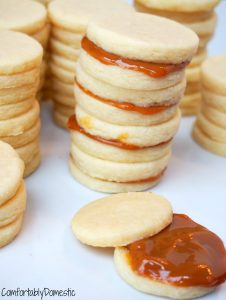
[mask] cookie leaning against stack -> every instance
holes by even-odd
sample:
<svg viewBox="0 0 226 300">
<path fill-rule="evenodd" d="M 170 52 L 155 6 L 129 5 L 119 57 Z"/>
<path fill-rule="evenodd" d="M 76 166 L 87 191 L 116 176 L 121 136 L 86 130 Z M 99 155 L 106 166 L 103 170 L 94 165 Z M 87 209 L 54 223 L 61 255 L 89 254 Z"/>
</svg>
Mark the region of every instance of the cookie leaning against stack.
<svg viewBox="0 0 226 300">
<path fill-rule="evenodd" d="M 22 160 L 21 160 L 16 152 L 11 146 L 4 142 L 0 141 L 0 179 L 1 177 L 0 186 L 0 248 L 8 244 L 17 236 L 21 229 L 23 220 L 24 212 L 26 208 L 26 191 L 24 181 L 23 182 L 24 164 Z"/>
<path fill-rule="evenodd" d="M 36 99 L 36 94 L 39 81 L 41 63 L 43 51 L 41 45 L 36 41 L 30 37 L 22 33 L 2 30 L 0 33 L 1 46 L 0 44 L 0 140 L 7 142 L 18 152 L 25 164 L 25 176 L 31 174 L 38 166 L 40 162 L 39 137 L 40 126 L 39 111 L 39 105 Z"/>
<path fill-rule="evenodd" d="M 25 33 L 34 38 L 41 44 L 44 50 L 44 54 L 43 59 L 41 66 L 40 79 L 38 90 L 37 98 L 41 99 L 44 91 L 44 87 L 47 69 L 47 62 L 46 51 L 48 43 L 50 29 L 47 18 L 47 11 L 45 7 L 39 3 L 29 0 L 0 0 L 0 29 L 11 30 L 20 32 Z"/>
<path fill-rule="evenodd" d="M 54 102 L 54 121 L 60 126 L 66 128 L 68 119 L 74 112 L 75 101 L 73 88 L 74 84 L 75 68 L 75 64 L 77 60 L 81 46 L 81 41 L 85 33 L 89 20 L 101 12 L 106 13 L 111 10 L 118 11 L 129 10 L 133 11 L 133 7 L 119 0 L 83 0 L 56 0 L 49 4 L 49 15 L 52 25 L 50 44 L 51 52 L 51 61 L 50 65 L 52 76 L 51 85 L 52 83 L 52 98 Z"/>
<path fill-rule="evenodd" d="M 133 287 L 145 293 L 177 299 L 192 299 L 209 293 L 226 280 L 226 254 L 223 242 L 218 236 L 204 227 L 196 223 L 187 216 L 182 214 L 173 214 L 170 203 L 163 197 L 150 193 L 123 193 L 100 199 L 90 203 L 79 210 L 75 215 L 72 221 L 72 229 L 78 240 L 85 244 L 96 247 L 115 247 L 114 258 L 116 268 L 120 276 Z"/>
<path fill-rule="evenodd" d="M 152 0 L 135 0 L 135 5 L 137 10 L 142 12 L 149 13 L 169 18 L 183 24 L 196 32 L 200 39 L 198 51 L 189 65 L 186 70 L 187 84 L 184 97 L 182 99 L 180 106 L 183 115 L 190 115 L 195 114 L 200 110 L 201 97 L 200 74 L 200 67 L 207 55 L 207 45 L 213 36 L 216 25 L 216 15 L 214 10 L 219 1 L 217 0 L 185 0 L 181 1 L 171 0 L 162 0 L 158 1 Z"/>
<path fill-rule="evenodd" d="M 204 62 L 201 68 L 202 97 L 201 110 L 194 125 L 193 130 L 193 137 L 195 141 L 208 150 L 214 153 L 219 155 L 226 156 L 226 66 L 226 55 L 222 55 L 210 58 Z"/>
<path fill-rule="evenodd" d="M 82 51 L 76 66 L 76 76 L 75 93 L 77 104 L 75 110 L 75 116 L 70 119 L 69 126 L 71 130 L 72 140 L 70 167 L 72 174 L 78 181 L 95 190 L 106 192 L 138 191 L 146 189 L 158 183 L 167 167 L 171 152 L 171 141 L 177 130 L 180 118 L 178 104 L 184 91 L 185 85 L 184 75 L 186 62 L 190 62 L 198 44 L 198 38 L 192 31 L 177 23 L 167 19 L 133 12 L 124 14 L 123 18 L 118 14 L 112 14 L 111 19 L 107 16 L 102 16 L 90 23 L 87 29 L 87 35 L 82 42 Z"/>
</svg>

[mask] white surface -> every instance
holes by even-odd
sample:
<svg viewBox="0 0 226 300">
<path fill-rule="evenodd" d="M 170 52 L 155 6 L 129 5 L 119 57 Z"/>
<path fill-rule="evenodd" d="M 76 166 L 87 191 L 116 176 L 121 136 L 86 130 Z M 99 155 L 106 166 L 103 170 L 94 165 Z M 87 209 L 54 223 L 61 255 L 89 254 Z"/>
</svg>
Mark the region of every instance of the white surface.
<svg viewBox="0 0 226 300">
<path fill-rule="evenodd" d="M 104 195 L 89 190 L 74 181 L 68 170 L 67 164 L 69 148 L 69 135 L 63 130 L 58 128 L 52 123 L 49 105 L 43 105 L 42 112 L 43 123 L 42 128 L 42 152 L 43 158 L 41 167 L 36 173 L 26 180 L 28 193 L 28 207 L 23 230 L 18 238 L 10 245 L 0 250 L 0 289 L 5 288 L 9 289 L 24 288 L 39 288 L 62 289 L 71 288 L 75 290 L 77 294 L 75 298 L 53 297 L 48 297 L 44 299 L 76 299 L 85 300 L 98 299 L 117 300 L 115 299 L 131 300 L 160 299 L 136 291 L 125 283 L 115 272 L 112 257 L 113 250 L 100 250 L 82 245 L 73 237 L 70 227 L 70 222 L 73 215 L 81 206 Z M 192 118 L 184 118 L 180 130 L 175 139 L 173 155 L 169 167 L 163 180 L 153 191 L 163 195 L 171 201 L 175 212 L 179 212 L 187 214 L 195 220 L 217 233 L 226 242 L 226 159 L 208 153 L 193 142 L 190 136 L 190 131 L 193 120 Z M 226 1 L 219 6 L 220 18 L 218 31 L 210 49 L 212 54 L 226 52 L 225 32 L 226 24 Z M 215 293 L 205 297 L 205 300 L 226 300 L 226 287 L 224 283 Z M 2 299 L 28 299 L 24 297 L 0 297 Z"/>
</svg>

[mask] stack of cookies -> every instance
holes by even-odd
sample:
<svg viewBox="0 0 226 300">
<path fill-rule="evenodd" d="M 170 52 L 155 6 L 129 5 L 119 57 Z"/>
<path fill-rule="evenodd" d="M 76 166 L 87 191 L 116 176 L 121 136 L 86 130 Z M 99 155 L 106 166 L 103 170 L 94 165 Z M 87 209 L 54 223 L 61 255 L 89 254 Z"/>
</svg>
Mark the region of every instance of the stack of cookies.
<svg viewBox="0 0 226 300">
<path fill-rule="evenodd" d="M 220 0 L 185 0 L 181 1 L 173 0 L 168 1 L 168 0 L 159 1 L 153 0 L 135 0 L 136 9 L 141 12 L 154 14 L 172 19 L 183 24 L 196 32 L 200 39 L 198 51 L 191 62 L 186 71 L 187 85 L 184 96 L 182 99 L 180 106 L 183 115 L 190 115 L 195 114 L 200 110 L 201 97 L 200 74 L 200 67 L 207 55 L 207 45 L 213 36 L 216 25 L 216 16 L 214 9 Z"/>
<path fill-rule="evenodd" d="M 54 118 L 56 123 L 60 126 L 66 128 L 68 119 L 73 113 L 75 105 L 74 91 L 73 91 L 75 71 L 75 64 L 79 55 L 81 45 L 81 41 L 85 33 L 88 23 L 92 17 L 101 12 L 107 12 L 110 10 L 122 9 L 127 10 L 133 10 L 132 6 L 130 6 L 122 1 L 118 0 L 86 0 L 82 1 L 78 0 L 57 0 L 50 3 L 49 8 L 49 17 L 52 24 L 51 37 L 50 41 L 51 57 L 50 67 L 52 75 L 52 97 L 54 104 Z"/>
<path fill-rule="evenodd" d="M 43 51 L 41 46 L 37 41 L 22 33 L 11 31 L 2 30 L 0 33 L 0 94 L 0 139 L 8 143 L 15 148 L 25 164 L 25 177 L 33 172 L 38 166 L 40 162 L 39 141 L 40 122 L 39 115 L 39 105 L 36 99 L 36 95 L 40 74 L 40 67 L 42 60 Z"/>
<path fill-rule="evenodd" d="M 75 117 L 71 117 L 69 121 L 72 137 L 70 168 L 73 175 L 80 182 L 95 190 L 106 192 L 137 191 L 146 189 L 156 184 L 161 178 L 168 164 L 171 152 L 171 141 L 177 130 L 180 118 L 178 104 L 183 94 L 185 86 L 185 63 L 190 61 L 198 46 L 198 38 L 190 29 L 170 20 L 146 14 L 132 12 L 124 14 L 123 18 L 118 14 L 112 14 L 110 19 L 107 15 L 99 17 L 91 22 L 87 29 L 87 34 L 82 41 L 82 50 L 76 68 L 76 77 L 75 94 L 77 103 L 75 111 Z"/>
<path fill-rule="evenodd" d="M 10 243 L 18 234 L 20 230 L 21 230 L 24 212 L 26 208 L 26 191 L 24 181 L 23 182 L 24 164 L 22 160 L 21 160 L 16 152 L 11 146 L 6 143 L 0 141 L 0 176 L 1 180 L 0 185 L 0 248 Z"/>
<path fill-rule="evenodd" d="M 44 50 L 47 48 L 49 36 L 49 25 L 47 19 L 47 11 L 45 7 L 39 3 L 29 0 L 0 0 L 0 29 L 12 30 L 25 33 L 34 38 L 41 44 Z M 44 58 L 41 67 L 40 76 L 40 80 L 37 97 L 39 100 L 42 99 L 43 93 L 43 88 L 45 83 L 45 79 L 47 67 L 47 57 L 44 51 Z"/>
<path fill-rule="evenodd" d="M 196 141 L 202 146 L 208 150 L 214 153 L 222 156 L 226 156 L 226 55 L 222 55 L 210 58 L 204 62 L 201 68 L 202 97 L 201 110 L 194 125 L 193 132 L 193 136 Z"/>
</svg>

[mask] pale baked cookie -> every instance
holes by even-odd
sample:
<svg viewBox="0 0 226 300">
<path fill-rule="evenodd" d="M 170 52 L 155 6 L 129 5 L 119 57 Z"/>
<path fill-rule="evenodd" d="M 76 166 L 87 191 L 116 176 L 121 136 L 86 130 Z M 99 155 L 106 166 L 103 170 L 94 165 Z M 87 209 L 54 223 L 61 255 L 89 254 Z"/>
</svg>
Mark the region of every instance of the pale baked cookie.
<svg viewBox="0 0 226 300">
<path fill-rule="evenodd" d="M 10 30 L 19 31 L 29 34 L 33 34 L 39 31 L 45 25 L 47 17 L 47 12 L 45 8 L 37 2 L 26 0 L 19 0 L 21 1 L 13 0 L 1 0 L 0 5 L 0 29 L 6 29 Z"/>
<path fill-rule="evenodd" d="M 75 70 L 76 62 L 68 59 L 61 56 L 52 54 L 51 59 L 52 63 L 62 68 L 72 72 L 75 73 Z"/>
<path fill-rule="evenodd" d="M 75 215 L 72 221 L 72 229 L 77 238 L 83 243 L 94 246 L 101 247 L 111 247 L 127 245 L 132 242 L 144 238 L 149 237 L 156 234 L 172 222 L 172 209 L 170 203 L 164 198 L 153 193 L 122 193 L 97 200 L 88 204 L 79 210 Z"/>
<path fill-rule="evenodd" d="M 146 180 L 150 178 L 158 176 L 160 174 L 165 170 L 168 163 L 171 155 L 170 151 L 164 156 L 158 159 L 151 161 L 145 162 L 129 163 L 119 162 L 107 160 L 100 159 L 90 155 L 82 151 L 76 146 L 72 145 L 71 151 L 71 155 L 75 164 L 80 169 L 89 176 L 95 178 L 108 181 L 130 183 L 138 181 Z"/>
<path fill-rule="evenodd" d="M 163 10 L 175 11 L 184 12 L 199 12 L 212 10 L 219 2 L 219 0 L 201 0 L 203 1 L 195 0 L 183 0 L 183 2 L 176 0 L 169 0 L 171 1 L 165 0 L 139 0 L 138 2 L 148 7 Z"/>
<path fill-rule="evenodd" d="M 155 90 L 151 91 L 128 89 L 116 87 L 106 82 L 99 80 L 94 77 L 90 75 L 84 70 L 79 62 L 77 62 L 76 67 L 76 79 L 80 85 L 90 91 L 94 94 L 98 96 L 106 99 L 113 100 L 120 102 L 128 102 L 136 105 L 147 106 L 154 104 L 165 102 L 177 102 L 183 95 L 186 84 L 185 78 L 177 84 L 163 89 Z"/>
<path fill-rule="evenodd" d="M 187 67 L 186 70 L 186 74 L 187 82 L 190 83 L 190 82 L 192 83 L 196 83 L 200 81 L 200 66 L 195 66 L 193 67 Z"/>
<path fill-rule="evenodd" d="M 124 13 L 128 11 L 133 12 L 134 8 L 123 1 L 117 0 L 94 0 L 96 1 L 90 0 L 83 1 L 77 0 L 57 0 L 49 4 L 48 8 L 49 12 L 49 16 L 52 23 L 57 27 L 78 33 L 84 33 L 89 22 L 94 16 L 102 12 L 107 12 L 112 10 L 112 9 L 120 14 Z"/>
<path fill-rule="evenodd" d="M 57 92 L 53 94 L 57 95 L 60 94 L 64 97 L 70 96 L 68 97 L 72 98 L 73 97 L 74 99 L 74 90 L 72 85 L 70 84 L 65 83 L 61 81 L 56 77 L 53 76 L 51 80 L 51 86 L 54 92 Z"/>
<path fill-rule="evenodd" d="M 75 47 L 80 48 L 81 46 L 81 41 L 84 35 L 83 33 L 78 33 L 72 32 L 68 30 L 65 30 L 59 27 L 54 26 L 52 29 L 51 33 L 54 38 L 59 41 L 65 44 Z"/>
<path fill-rule="evenodd" d="M 73 47 L 67 45 L 59 41 L 54 38 L 51 38 L 50 41 L 50 48 L 52 52 L 53 53 L 61 56 L 70 60 L 75 61 L 78 59 L 79 53 L 79 49 L 77 49 Z"/>
<path fill-rule="evenodd" d="M 7 245 L 8 244 L 13 240 L 14 240 L 19 233 L 22 227 L 23 219 L 23 215 L 20 215 L 16 220 L 9 224 L 1 228 L 0 229 L 0 248 Z"/>
<path fill-rule="evenodd" d="M 219 126 L 225 129 L 226 131 L 226 113 L 216 109 L 210 106 L 206 105 L 205 106 L 205 102 L 202 106 L 201 111 L 206 117 L 209 120 L 218 126 Z"/>
<path fill-rule="evenodd" d="M 41 162 L 41 155 L 39 149 L 38 152 L 34 154 L 31 160 L 26 164 L 25 163 L 25 168 L 24 177 L 26 177 L 32 174 L 39 166 Z"/>
<path fill-rule="evenodd" d="M 157 160 L 166 155 L 170 152 L 171 146 L 171 142 L 166 143 L 155 147 L 144 148 L 132 150 L 125 149 L 114 146 L 100 142 L 85 135 L 73 129 L 71 132 L 72 144 L 72 148 L 74 144 L 75 145 L 84 152 L 90 155 L 104 160 L 108 160 L 118 162 L 128 163 L 145 162 Z"/>
<path fill-rule="evenodd" d="M 50 32 L 50 25 L 47 23 L 44 27 L 40 29 L 41 30 L 30 36 L 32 37 L 38 41 L 42 46 L 45 50 L 47 48 Z"/>
<path fill-rule="evenodd" d="M 91 177 L 86 174 L 76 166 L 72 159 L 70 157 L 69 161 L 69 165 L 72 176 L 79 182 L 85 186 L 95 191 L 106 193 L 112 193 L 133 192 L 144 191 L 158 184 L 161 179 L 161 176 L 153 180 L 147 181 L 142 181 L 130 183 L 123 183 L 108 181 L 106 181 Z"/>
<path fill-rule="evenodd" d="M 17 103 L 2 105 L 0 105 L 0 120 L 5 120 L 10 119 L 27 112 L 32 106 L 34 102 L 34 99 L 26 99 L 23 101 L 21 101 Z"/>
<path fill-rule="evenodd" d="M 113 14 L 110 19 L 107 15 L 98 18 L 90 23 L 87 29 L 87 37 L 98 46 L 106 51 L 120 56 L 149 62 L 178 64 L 186 61 L 190 61 L 197 49 L 198 43 L 198 36 L 189 29 L 171 20 L 151 15 L 139 13 L 127 14 L 123 19 L 120 14 Z"/>
<path fill-rule="evenodd" d="M 204 104 L 215 108 L 221 111 L 226 113 L 226 95 L 222 95 L 211 91 L 205 88 L 202 88 L 202 92 Z"/>
<path fill-rule="evenodd" d="M 50 62 L 49 66 L 52 74 L 60 80 L 65 83 L 72 84 L 74 83 L 74 73 L 65 69 L 61 67 L 60 67 L 52 62 Z"/>
<path fill-rule="evenodd" d="M 78 124 L 87 132 L 95 136 L 100 136 L 106 139 L 111 139 L 123 142 L 127 144 L 135 145 L 143 147 L 157 145 L 162 142 L 169 141 L 175 134 L 178 128 L 180 119 L 180 113 L 178 110 L 174 117 L 166 122 L 151 126 L 122 126 L 108 123 L 98 119 L 88 114 L 78 106 L 76 106 L 76 112 Z"/>
<path fill-rule="evenodd" d="M 29 163 L 32 159 L 34 155 L 35 152 L 36 154 L 39 150 L 39 136 L 32 141 L 27 144 L 23 145 L 22 147 L 16 148 L 15 149 L 19 155 L 22 160 L 24 161 L 25 165 Z"/>
<path fill-rule="evenodd" d="M 66 116 L 68 116 L 68 118 L 74 114 L 74 106 L 69 106 L 61 104 L 61 103 L 56 102 L 54 103 L 55 109 L 55 110 Z"/>
<path fill-rule="evenodd" d="M 73 95 L 71 96 L 66 95 L 61 91 L 57 93 L 57 92 L 56 90 L 54 94 L 53 92 L 52 99 L 53 101 L 59 104 L 73 108 L 75 107 L 75 102 L 76 104 L 75 97 Z"/>
<path fill-rule="evenodd" d="M 7 200 L 11 199 L 16 193 L 21 185 L 21 181 L 23 177 L 24 168 L 24 164 L 23 162 L 19 157 L 15 150 L 9 145 L 1 141 L 0 142 L 0 179 L 1 177 L 0 184 L 0 205 L 4 204 Z"/>
<path fill-rule="evenodd" d="M 225 69 L 226 61 L 226 55 L 220 55 L 218 56 L 212 57 L 207 59 L 203 64 L 201 70 L 201 77 L 203 85 L 209 89 L 210 91 L 221 94 L 226 96 L 226 67 Z"/>
<path fill-rule="evenodd" d="M 127 252 L 128 250 L 124 247 L 116 247 L 114 254 L 114 260 L 116 268 L 120 276 L 129 284 L 136 289 L 146 293 L 161 296 L 166 296 L 173 299 L 180 299 L 178 300 L 187 299 L 193 299 L 202 296 L 211 292 L 215 288 L 197 287 L 180 287 L 166 284 L 155 280 L 151 280 L 143 276 L 139 276 L 136 272 L 133 271 L 128 263 Z"/>
</svg>

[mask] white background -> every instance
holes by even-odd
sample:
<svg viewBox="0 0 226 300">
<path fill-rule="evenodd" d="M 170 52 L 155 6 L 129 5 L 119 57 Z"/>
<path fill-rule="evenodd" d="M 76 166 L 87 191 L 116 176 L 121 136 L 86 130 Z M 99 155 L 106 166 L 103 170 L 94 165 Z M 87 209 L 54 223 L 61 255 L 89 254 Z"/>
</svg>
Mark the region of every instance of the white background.
<svg viewBox="0 0 226 300">
<path fill-rule="evenodd" d="M 80 207 L 89 202 L 103 196 L 103 194 L 96 193 L 75 182 L 69 172 L 67 164 L 70 143 L 68 133 L 54 125 L 51 119 L 50 105 L 42 105 L 42 134 L 41 138 L 42 158 L 42 164 L 38 171 L 26 180 L 28 195 L 28 206 L 23 230 L 17 239 L 10 245 L 0 250 L 0 289 L 4 287 L 9 289 L 22 288 L 41 288 L 62 289 L 71 288 L 76 290 L 77 295 L 74 299 L 88 300 L 95 299 L 103 299 L 114 300 L 119 299 L 130 300 L 159 299 L 142 293 L 135 290 L 122 281 L 115 271 L 112 258 L 113 250 L 109 249 L 105 250 L 96 249 L 82 245 L 74 237 L 71 231 L 70 224 L 72 216 Z M 190 135 L 193 118 L 184 118 L 174 142 L 173 156 L 163 181 L 152 191 L 163 195 L 171 201 L 175 212 L 188 214 L 192 218 L 215 232 L 226 242 L 226 159 L 207 152 L 193 142 Z M 211 54 L 226 52 L 226 0 L 218 7 L 219 21 L 216 35 L 209 48 Z M 215 293 L 204 298 L 210 300 L 226 300 L 226 285 L 222 285 Z"/>
</svg>

